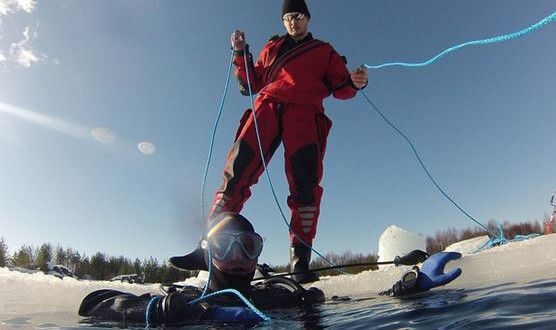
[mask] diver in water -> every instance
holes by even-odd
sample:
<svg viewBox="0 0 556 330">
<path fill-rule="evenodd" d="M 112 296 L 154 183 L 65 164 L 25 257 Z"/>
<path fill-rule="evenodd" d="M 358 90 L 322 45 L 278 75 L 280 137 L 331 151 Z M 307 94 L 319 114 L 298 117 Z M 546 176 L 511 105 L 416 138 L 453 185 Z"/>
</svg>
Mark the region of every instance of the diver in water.
<svg viewBox="0 0 556 330">
<path fill-rule="evenodd" d="M 254 305 L 264 310 L 318 305 L 325 301 L 325 294 L 320 290 L 313 287 L 306 289 L 293 279 L 284 277 L 270 277 L 251 286 L 257 266 L 258 259 L 263 247 L 263 240 L 247 219 L 237 213 L 222 213 L 211 221 L 211 229 L 202 240 L 197 249 L 188 255 L 170 258 L 170 264 L 189 265 L 190 269 L 208 270 L 210 265 L 207 294 L 226 289 L 234 289 L 238 291 Z M 243 302 L 234 295 L 218 295 L 205 300 L 196 301 L 203 293 L 200 288 L 189 286 L 172 286 L 164 289 L 165 295 L 146 294 L 139 296 L 114 290 L 98 290 L 85 297 L 79 309 L 79 315 L 102 320 L 127 324 L 157 326 L 162 325 L 169 326 L 182 325 L 208 321 L 227 322 L 253 322 L 260 321 L 261 317 L 245 306 Z M 427 259 L 421 269 L 414 269 L 406 274 L 390 289 L 381 293 L 382 295 L 399 296 L 422 292 L 450 282 L 461 274 L 461 269 L 453 269 L 445 275 L 443 269 L 447 262 L 459 258 L 459 254 L 453 252 L 436 254 Z"/>
</svg>

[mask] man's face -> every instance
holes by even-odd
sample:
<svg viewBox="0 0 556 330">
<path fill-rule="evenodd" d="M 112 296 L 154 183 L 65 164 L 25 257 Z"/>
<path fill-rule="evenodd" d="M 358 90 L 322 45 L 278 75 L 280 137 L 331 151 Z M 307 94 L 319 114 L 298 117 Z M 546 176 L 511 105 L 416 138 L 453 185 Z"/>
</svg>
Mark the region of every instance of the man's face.
<svg viewBox="0 0 556 330">
<path fill-rule="evenodd" d="M 288 34 L 294 38 L 304 37 L 307 34 L 309 18 L 305 15 L 298 13 L 286 13 L 283 18 L 283 23 L 286 29 Z"/>
<path fill-rule="evenodd" d="M 213 258 L 212 262 L 214 266 L 218 268 L 222 273 L 239 276 L 243 276 L 248 275 L 255 271 L 257 266 L 258 258 L 251 260 L 245 254 L 241 248 L 238 242 L 234 242 L 228 255 L 226 259 L 220 261 Z M 231 228 L 222 230 L 227 233 L 235 235 L 241 233 L 240 229 Z"/>
</svg>

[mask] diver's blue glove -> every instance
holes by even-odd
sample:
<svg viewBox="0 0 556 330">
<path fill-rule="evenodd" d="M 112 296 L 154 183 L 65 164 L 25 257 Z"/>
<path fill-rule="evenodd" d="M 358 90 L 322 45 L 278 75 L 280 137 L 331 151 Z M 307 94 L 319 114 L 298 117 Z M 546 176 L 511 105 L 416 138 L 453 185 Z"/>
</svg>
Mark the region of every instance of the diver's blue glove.
<svg viewBox="0 0 556 330">
<path fill-rule="evenodd" d="M 461 258 L 461 253 L 455 252 L 440 252 L 429 257 L 424 263 L 419 272 L 417 279 L 417 287 L 422 291 L 426 291 L 432 288 L 444 285 L 449 283 L 458 277 L 462 272 L 461 268 L 457 268 L 453 269 L 447 273 L 444 273 L 444 267 L 449 261 Z"/>
<path fill-rule="evenodd" d="M 417 293 L 426 291 L 432 288 L 447 284 L 457 278 L 463 271 L 459 268 L 454 269 L 444 274 L 444 268 L 447 263 L 452 260 L 456 260 L 460 258 L 461 254 L 457 252 L 440 252 L 428 258 L 424 263 L 421 269 L 415 266 L 413 270 L 407 272 L 403 275 L 401 280 L 394 284 L 392 288 L 386 291 L 379 293 L 382 295 L 399 296 Z"/>
</svg>

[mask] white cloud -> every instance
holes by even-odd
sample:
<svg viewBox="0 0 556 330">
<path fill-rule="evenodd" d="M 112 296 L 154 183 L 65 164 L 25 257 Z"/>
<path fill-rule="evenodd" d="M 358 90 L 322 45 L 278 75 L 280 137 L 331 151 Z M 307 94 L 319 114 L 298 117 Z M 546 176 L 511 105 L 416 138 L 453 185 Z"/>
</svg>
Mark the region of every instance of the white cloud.
<svg viewBox="0 0 556 330">
<path fill-rule="evenodd" d="M 19 7 L 20 8 L 25 11 L 29 13 L 29 12 L 33 11 L 36 5 L 36 1 L 32 0 L 15 0 L 15 1 Z"/>
<path fill-rule="evenodd" d="M 5 0 L 0 0 L 0 14 L 5 15 L 7 15 L 10 10 Z"/>
<path fill-rule="evenodd" d="M 36 0 L 0 0 L 0 14 L 4 15 L 8 15 L 9 13 L 16 12 L 22 10 L 28 13 L 32 12 L 35 8 L 36 4 Z"/>
<path fill-rule="evenodd" d="M 30 27 L 26 27 L 23 33 L 24 39 L 17 43 L 12 43 L 10 51 L 13 56 L 14 60 L 18 63 L 26 67 L 30 67 L 34 63 L 38 62 L 39 58 L 34 52 L 31 48 L 29 44 L 31 28 Z"/>
<path fill-rule="evenodd" d="M 23 39 L 17 42 L 11 42 L 9 53 L 8 55 L 0 48 L 0 62 L 13 62 L 28 67 L 42 60 L 46 59 L 46 55 L 42 54 L 38 56 L 36 51 L 32 48 L 31 43 L 32 39 L 37 39 L 37 32 L 30 27 L 25 27 L 23 31 Z M 30 14 L 36 9 L 36 0 L 0 0 L 0 17 L 10 15 L 21 11 Z M 4 32 L 2 28 L 3 21 L 0 18 L 0 39 L 4 38 Z M 16 31 L 10 31 L 16 33 L 11 33 L 9 34 L 17 35 Z"/>
</svg>

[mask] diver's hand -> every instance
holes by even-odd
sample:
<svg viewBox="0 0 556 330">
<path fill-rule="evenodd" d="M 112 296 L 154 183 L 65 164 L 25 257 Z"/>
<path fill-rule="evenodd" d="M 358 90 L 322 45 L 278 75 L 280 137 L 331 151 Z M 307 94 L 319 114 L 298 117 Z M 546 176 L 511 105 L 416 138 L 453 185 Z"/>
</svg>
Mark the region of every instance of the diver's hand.
<svg viewBox="0 0 556 330">
<path fill-rule="evenodd" d="M 429 257 L 424 263 L 419 272 L 417 283 L 417 287 L 422 291 L 426 291 L 433 288 L 447 284 L 457 278 L 462 272 L 461 268 L 457 268 L 453 269 L 447 273 L 444 273 L 444 267 L 449 261 L 461 258 L 461 253 L 455 252 L 440 252 Z"/>
</svg>

